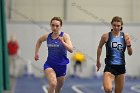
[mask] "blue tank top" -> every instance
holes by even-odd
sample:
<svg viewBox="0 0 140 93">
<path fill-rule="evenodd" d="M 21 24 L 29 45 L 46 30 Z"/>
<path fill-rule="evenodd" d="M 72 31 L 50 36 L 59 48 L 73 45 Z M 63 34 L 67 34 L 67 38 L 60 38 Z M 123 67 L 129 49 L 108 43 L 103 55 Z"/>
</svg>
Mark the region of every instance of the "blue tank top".
<svg viewBox="0 0 140 93">
<path fill-rule="evenodd" d="M 52 38 L 52 34 L 51 32 L 48 36 L 47 40 L 48 52 L 47 62 L 51 64 L 58 65 L 65 65 L 69 63 L 69 59 L 67 57 L 67 50 L 66 49 L 58 39 L 59 38 L 53 39 Z M 59 36 L 62 37 L 64 33 L 65 32 L 61 32 Z"/>
<path fill-rule="evenodd" d="M 106 64 L 115 65 L 124 65 L 125 63 L 125 52 L 124 54 L 126 47 L 126 46 L 124 34 L 123 32 L 120 32 L 120 36 L 116 37 L 114 37 L 112 32 L 109 32 L 108 42 L 107 40 L 106 45 L 106 55 L 105 62 Z"/>
</svg>

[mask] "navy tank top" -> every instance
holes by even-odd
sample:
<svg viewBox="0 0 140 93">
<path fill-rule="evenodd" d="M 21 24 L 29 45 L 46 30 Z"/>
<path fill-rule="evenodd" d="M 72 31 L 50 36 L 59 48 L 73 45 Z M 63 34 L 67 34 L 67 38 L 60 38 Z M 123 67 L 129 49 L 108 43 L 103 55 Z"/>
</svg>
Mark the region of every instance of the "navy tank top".
<svg viewBox="0 0 140 93">
<path fill-rule="evenodd" d="M 120 36 L 116 37 L 114 36 L 112 32 L 109 32 L 108 42 L 107 40 L 106 45 L 106 55 L 105 62 L 106 64 L 115 65 L 124 65 L 125 63 L 125 52 L 124 54 L 126 47 L 126 46 L 124 34 L 123 32 L 120 32 Z"/>
</svg>

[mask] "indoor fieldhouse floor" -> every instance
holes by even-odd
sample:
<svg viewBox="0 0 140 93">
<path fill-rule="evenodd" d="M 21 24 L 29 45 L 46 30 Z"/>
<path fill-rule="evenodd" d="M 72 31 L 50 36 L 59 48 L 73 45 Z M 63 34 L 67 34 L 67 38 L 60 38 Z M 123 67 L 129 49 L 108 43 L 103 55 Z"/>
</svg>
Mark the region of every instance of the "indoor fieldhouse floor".
<svg viewBox="0 0 140 93">
<path fill-rule="evenodd" d="M 84 79 L 77 77 L 67 77 L 65 83 L 64 87 L 62 91 L 62 93 L 104 93 L 102 86 L 102 78 L 98 78 L 94 77 L 90 79 L 86 79 L 82 78 Z M 29 76 L 25 75 L 19 78 L 17 78 L 14 93 L 48 93 L 46 92 L 47 80 L 43 78 L 37 78 L 33 76 Z M 125 82 L 125 86 L 123 92 L 124 93 L 140 93 L 140 79 L 135 79 L 129 78 L 127 77 Z"/>
</svg>

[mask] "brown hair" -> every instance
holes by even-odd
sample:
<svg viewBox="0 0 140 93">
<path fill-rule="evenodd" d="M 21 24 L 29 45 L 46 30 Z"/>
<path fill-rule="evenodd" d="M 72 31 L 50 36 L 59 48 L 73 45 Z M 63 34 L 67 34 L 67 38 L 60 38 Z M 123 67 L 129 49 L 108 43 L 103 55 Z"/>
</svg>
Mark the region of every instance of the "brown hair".
<svg viewBox="0 0 140 93">
<path fill-rule="evenodd" d="M 123 22 L 121 17 L 117 16 L 113 17 L 113 18 L 111 22 L 111 24 L 114 22 L 121 22 L 122 26 L 123 24 Z"/>
<path fill-rule="evenodd" d="M 53 20 L 55 20 L 59 21 L 61 26 L 62 26 L 63 23 L 61 18 L 59 17 L 53 17 L 50 22 L 51 24 Z"/>
<path fill-rule="evenodd" d="M 121 25 L 123 25 L 123 22 L 121 17 L 117 16 L 113 17 L 113 18 L 111 22 L 112 25 L 113 23 L 114 22 L 121 22 Z M 122 26 L 120 30 L 124 29 L 122 28 Z"/>
</svg>

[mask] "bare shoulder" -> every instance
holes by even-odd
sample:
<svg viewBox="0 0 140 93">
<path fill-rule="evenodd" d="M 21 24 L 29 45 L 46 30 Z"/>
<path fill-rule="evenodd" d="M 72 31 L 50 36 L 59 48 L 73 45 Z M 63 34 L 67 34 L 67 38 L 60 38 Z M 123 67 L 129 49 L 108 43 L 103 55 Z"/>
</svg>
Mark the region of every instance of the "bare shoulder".
<svg viewBox="0 0 140 93">
<path fill-rule="evenodd" d="M 101 36 L 104 38 L 106 38 L 108 35 L 108 33 L 105 33 Z"/>
<path fill-rule="evenodd" d="M 69 34 L 65 33 L 63 34 L 63 38 L 70 38 Z"/>
<path fill-rule="evenodd" d="M 106 42 L 108 39 L 108 33 L 104 33 L 101 38 L 103 40 Z"/>
<path fill-rule="evenodd" d="M 48 33 L 46 33 L 39 38 L 41 41 L 45 41 L 48 37 Z"/>
</svg>

